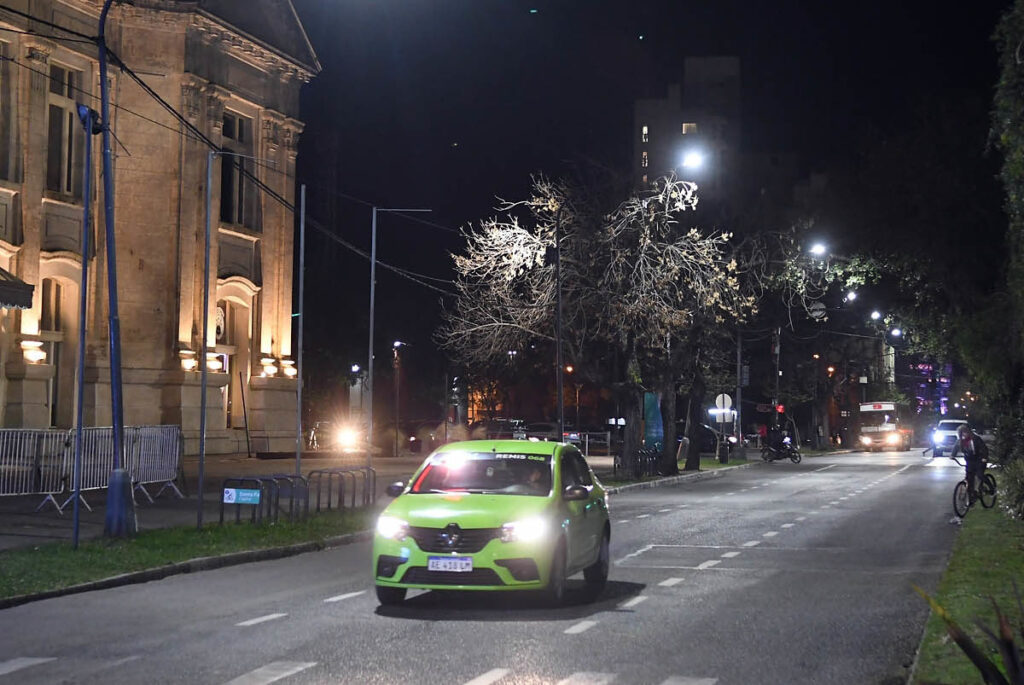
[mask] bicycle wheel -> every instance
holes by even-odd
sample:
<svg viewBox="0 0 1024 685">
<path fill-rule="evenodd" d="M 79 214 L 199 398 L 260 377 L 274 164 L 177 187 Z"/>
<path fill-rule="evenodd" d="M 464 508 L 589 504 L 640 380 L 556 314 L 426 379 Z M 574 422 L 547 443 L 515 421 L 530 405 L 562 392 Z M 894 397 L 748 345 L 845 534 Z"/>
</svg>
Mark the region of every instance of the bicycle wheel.
<svg viewBox="0 0 1024 685">
<path fill-rule="evenodd" d="M 997 496 L 995 479 L 993 475 L 986 473 L 979 484 L 979 492 L 982 505 L 986 508 L 991 508 L 995 505 Z"/>
<path fill-rule="evenodd" d="M 955 487 L 953 495 L 953 503 L 954 511 L 958 517 L 963 518 L 966 514 L 970 506 L 968 488 L 966 481 L 959 481 Z"/>
</svg>

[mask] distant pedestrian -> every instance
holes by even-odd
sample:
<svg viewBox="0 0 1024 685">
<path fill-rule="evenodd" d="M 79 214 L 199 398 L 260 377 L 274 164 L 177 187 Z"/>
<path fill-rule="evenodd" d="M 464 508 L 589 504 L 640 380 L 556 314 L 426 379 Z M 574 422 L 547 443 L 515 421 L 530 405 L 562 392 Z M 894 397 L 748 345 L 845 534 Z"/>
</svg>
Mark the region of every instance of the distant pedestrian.
<svg viewBox="0 0 1024 685">
<path fill-rule="evenodd" d="M 758 439 L 758 444 L 757 446 L 759 449 L 764 447 L 767 434 L 767 425 L 762 423 L 758 425 L 757 431 Z"/>
</svg>

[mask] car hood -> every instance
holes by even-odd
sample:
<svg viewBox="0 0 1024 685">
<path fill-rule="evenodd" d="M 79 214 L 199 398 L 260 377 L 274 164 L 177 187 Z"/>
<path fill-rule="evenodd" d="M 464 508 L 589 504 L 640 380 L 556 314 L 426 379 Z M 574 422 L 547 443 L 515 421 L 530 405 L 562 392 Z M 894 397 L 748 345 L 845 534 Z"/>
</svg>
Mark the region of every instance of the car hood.
<svg viewBox="0 0 1024 685">
<path fill-rule="evenodd" d="M 550 510 L 553 504 L 553 499 L 546 497 L 508 495 L 468 494 L 451 493 L 447 494 L 407 494 L 400 496 L 385 509 L 383 514 L 400 518 L 412 526 L 439 528 L 451 523 L 457 523 L 464 528 L 488 528 L 499 527 L 505 523 L 535 516 Z"/>
</svg>

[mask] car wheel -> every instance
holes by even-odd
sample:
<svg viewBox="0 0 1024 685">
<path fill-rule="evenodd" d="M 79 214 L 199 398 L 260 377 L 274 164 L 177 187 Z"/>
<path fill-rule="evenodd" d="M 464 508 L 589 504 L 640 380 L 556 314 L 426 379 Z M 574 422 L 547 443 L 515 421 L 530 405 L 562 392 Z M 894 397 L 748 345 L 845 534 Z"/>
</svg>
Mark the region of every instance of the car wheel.
<svg viewBox="0 0 1024 685">
<path fill-rule="evenodd" d="M 608 576 L 610 563 L 609 540 L 609 536 L 606 532 L 602 537 L 602 541 L 600 547 L 597 559 L 592 565 L 584 569 L 584 577 L 586 582 L 594 589 L 599 591 L 605 586 Z"/>
<path fill-rule="evenodd" d="M 376 588 L 376 593 L 379 603 L 383 605 L 395 605 L 401 603 L 405 598 L 407 592 L 406 588 L 391 587 L 378 585 Z"/>
<path fill-rule="evenodd" d="M 562 604 L 564 600 L 566 580 L 566 554 L 564 544 L 559 544 L 554 554 L 549 572 L 548 582 L 544 592 L 546 600 L 553 605 L 558 606 Z"/>
</svg>

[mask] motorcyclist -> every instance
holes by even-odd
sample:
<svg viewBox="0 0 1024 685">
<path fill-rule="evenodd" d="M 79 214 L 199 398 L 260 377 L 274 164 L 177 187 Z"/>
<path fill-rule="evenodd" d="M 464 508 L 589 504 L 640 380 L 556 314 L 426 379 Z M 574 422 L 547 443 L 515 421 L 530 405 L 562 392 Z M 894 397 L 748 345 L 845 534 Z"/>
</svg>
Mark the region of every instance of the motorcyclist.
<svg viewBox="0 0 1024 685">
<path fill-rule="evenodd" d="M 984 474 L 988 453 L 988 449 L 981 437 L 966 424 L 962 424 L 958 429 L 958 438 L 949 454 L 952 459 L 961 454 L 965 461 L 966 478 L 968 483 L 969 497 L 972 503 L 977 497 L 977 485 Z"/>
</svg>

